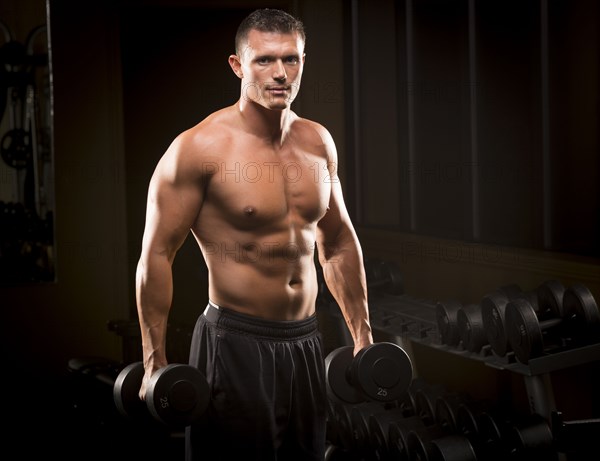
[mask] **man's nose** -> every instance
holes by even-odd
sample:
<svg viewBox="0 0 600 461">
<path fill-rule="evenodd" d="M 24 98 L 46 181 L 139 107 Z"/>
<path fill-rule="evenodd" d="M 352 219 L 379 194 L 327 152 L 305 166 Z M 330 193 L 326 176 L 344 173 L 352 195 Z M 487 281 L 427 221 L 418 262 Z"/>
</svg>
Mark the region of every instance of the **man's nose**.
<svg viewBox="0 0 600 461">
<path fill-rule="evenodd" d="M 274 65 L 273 74 L 273 79 L 276 80 L 281 81 L 285 81 L 287 77 L 285 67 L 282 61 L 283 60 L 277 60 Z"/>
</svg>

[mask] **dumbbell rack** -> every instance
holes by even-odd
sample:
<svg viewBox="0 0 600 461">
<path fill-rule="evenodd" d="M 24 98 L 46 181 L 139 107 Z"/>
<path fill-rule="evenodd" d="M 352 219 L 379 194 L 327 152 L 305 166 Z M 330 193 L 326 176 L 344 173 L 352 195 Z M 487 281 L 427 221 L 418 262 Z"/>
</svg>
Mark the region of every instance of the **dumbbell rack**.
<svg viewBox="0 0 600 461">
<path fill-rule="evenodd" d="M 442 352 L 481 362 L 487 366 L 500 370 L 505 370 L 523 376 L 531 413 L 541 415 L 550 420 L 552 412 L 556 410 L 553 391 L 549 377 L 550 373 L 572 367 L 600 361 L 600 343 L 551 353 L 532 359 L 526 365 L 515 360 L 513 353 L 501 358 L 494 354 L 489 345 L 484 346 L 480 352 L 476 353 L 457 347 L 448 346 L 441 343 L 435 315 L 435 301 L 417 298 L 405 294 L 399 295 L 392 295 L 384 293 L 369 293 L 370 319 L 373 330 L 397 338 L 401 341 L 407 340 L 421 344 Z M 330 301 L 326 307 L 330 315 L 342 317 L 334 301 Z M 351 344 L 351 338 L 347 332 L 347 344 Z"/>
</svg>

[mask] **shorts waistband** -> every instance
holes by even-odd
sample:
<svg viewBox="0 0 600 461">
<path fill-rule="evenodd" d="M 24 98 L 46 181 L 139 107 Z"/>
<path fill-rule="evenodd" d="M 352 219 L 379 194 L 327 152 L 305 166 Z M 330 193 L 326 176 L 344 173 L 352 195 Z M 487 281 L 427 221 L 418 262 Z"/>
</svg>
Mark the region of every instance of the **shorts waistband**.
<svg viewBox="0 0 600 461">
<path fill-rule="evenodd" d="M 302 320 L 284 321 L 277 321 L 264 319 L 236 312 L 232 310 L 217 305 L 209 301 L 209 302 L 203 314 L 208 321 L 215 324 L 219 327 L 244 334 L 276 339 L 291 340 L 296 340 L 311 336 L 318 332 L 318 328 L 316 314 Z"/>
</svg>

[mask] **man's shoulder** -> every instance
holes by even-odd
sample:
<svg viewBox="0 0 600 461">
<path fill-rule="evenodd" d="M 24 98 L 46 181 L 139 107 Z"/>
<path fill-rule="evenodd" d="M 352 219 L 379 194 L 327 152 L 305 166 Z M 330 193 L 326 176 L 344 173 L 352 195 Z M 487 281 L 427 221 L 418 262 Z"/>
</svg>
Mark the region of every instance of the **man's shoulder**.
<svg viewBox="0 0 600 461">
<path fill-rule="evenodd" d="M 323 145 L 332 146 L 334 143 L 332 135 L 324 125 L 317 121 L 297 116 L 293 124 L 293 128 L 300 138 L 301 137 L 305 142 L 317 145 Z"/>
<path fill-rule="evenodd" d="M 179 144 L 181 149 L 185 151 L 192 151 L 197 155 L 203 153 L 209 153 L 214 151 L 216 146 L 221 146 L 225 143 L 229 142 L 234 138 L 232 118 L 233 120 L 233 111 L 228 107 L 214 112 L 195 125 L 182 132 L 176 137 L 175 142 Z"/>
</svg>

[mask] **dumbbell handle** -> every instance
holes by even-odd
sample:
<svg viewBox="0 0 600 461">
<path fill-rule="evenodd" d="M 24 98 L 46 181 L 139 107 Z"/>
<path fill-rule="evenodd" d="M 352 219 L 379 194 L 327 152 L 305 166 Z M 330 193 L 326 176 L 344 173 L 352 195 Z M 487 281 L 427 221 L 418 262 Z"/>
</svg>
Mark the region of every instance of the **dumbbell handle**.
<svg viewBox="0 0 600 461">
<path fill-rule="evenodd" d="M 565 319 L 563 318 L 553 318 L 544 320 L 538 322 L 541 330 L 548 330 L 552 328 L 557 327 L 564 323 Z"/>
</svg>

